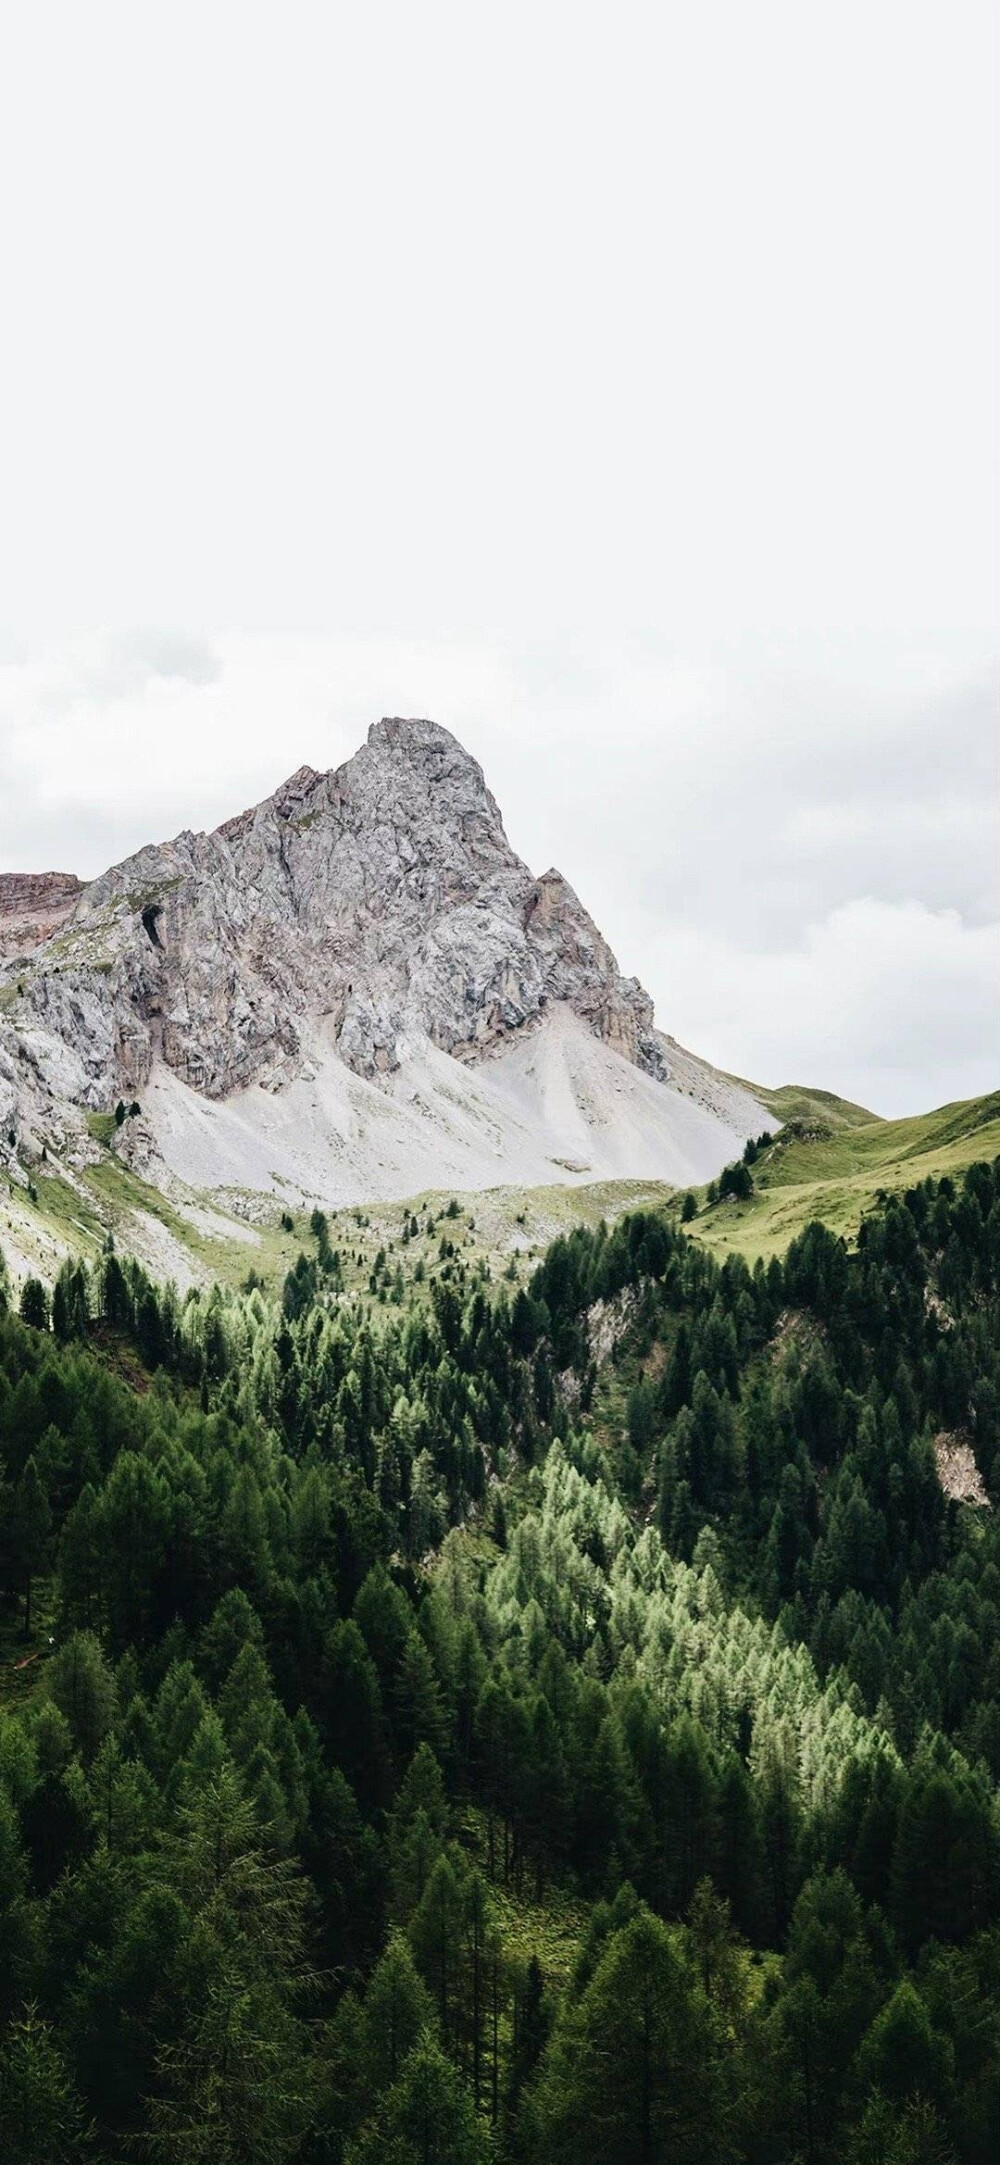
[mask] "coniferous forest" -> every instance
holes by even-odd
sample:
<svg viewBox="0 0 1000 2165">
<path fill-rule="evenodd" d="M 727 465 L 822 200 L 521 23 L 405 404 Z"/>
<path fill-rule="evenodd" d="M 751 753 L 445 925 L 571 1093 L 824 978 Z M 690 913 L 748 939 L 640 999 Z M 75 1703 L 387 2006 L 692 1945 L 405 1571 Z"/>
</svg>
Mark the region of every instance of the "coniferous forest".
<svg viewBox="0 0 1000 2165">
<path fill-rule="evenodd" d="M 0 1314 L 2 1697 L 0 1704 L 0 2154 L 7 2165 L 486 2165 L 996 2165 L 1000 2139 L 1000 1163 L 884 1200 L 849 1249 L 816 1223 L 769 1265 L 717 1264 L 670 1216 L 642 1215 L 559 1239 L 521 1290 L 467 1272 L 458 1257 L 403 1297 L 363 1302 L 345 1294 L 322 1213 L 278 1304 L 260 1288 L 176 1295 L 109 1250 L 97 1268 L 67 1262 L 51 1295 L 34 1280 Z M 969 1446 L 989 1503 L 948 1502 L 934 1464 L 941 1438 Z"/>
</svg>

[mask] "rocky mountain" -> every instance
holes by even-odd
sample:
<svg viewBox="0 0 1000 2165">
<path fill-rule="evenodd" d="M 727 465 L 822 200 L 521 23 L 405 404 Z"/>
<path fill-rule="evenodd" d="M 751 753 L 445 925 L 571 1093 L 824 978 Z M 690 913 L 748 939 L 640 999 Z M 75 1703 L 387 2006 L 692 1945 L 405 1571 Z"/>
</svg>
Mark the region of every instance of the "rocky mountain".
<svg viewBox="0 0 1000 2165">
<path fill-rule="evenodd" d="M 43 1146 L 87 1148 L 85 1115 L 137 1100 L 145 1115 L 122 1141 L 155 1179 L 166 1169 L 202 1187 L 292 1188 L 334 1201 L 453 1182 L 480 1187 L 498 1179 L 592 1178 L 608 1170 L 677 1179 L 708 1178 L 765 1118 L 756 1100 L 686 1056 L 679 1085 L 646 992 L 626 976 L 573 890 L 556 870 L 535 878 L 511 848 L 480 767 L 446 730 L 429 721 L 383 719 L 350 761 L 328 774 L 301 767 L 273 796 L 209 834 L 188 832 L 140 851 L 84 887 L 67 875 L 9 876 L 0 883 L 0 1148 L 22 1161 Z"/>
</svg>

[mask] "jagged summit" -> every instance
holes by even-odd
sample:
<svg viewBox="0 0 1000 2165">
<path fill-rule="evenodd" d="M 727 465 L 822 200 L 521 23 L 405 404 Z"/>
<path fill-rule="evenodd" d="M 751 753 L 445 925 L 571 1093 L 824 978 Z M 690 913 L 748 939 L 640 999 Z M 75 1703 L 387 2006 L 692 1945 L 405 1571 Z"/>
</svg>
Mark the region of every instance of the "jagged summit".
<svg viewBox="0 0 1000 2165">
<path fill-rule="evenodd" d="M 429 718 L 423 717 L 386 716 L 370 724 L 367 735 L 369 745 L 385 741 L 400 746 L 404 749 L 439 746 L 456 754 L 464 762 L 478 769 L 478 764 L 457 739 L 446 727 Z"/>
<path fill-rule="evenodd" d="M 209 833 L 183 832 L 167 843 L 145 847 L 86 886 L 43 898 L 57 913 L 5 917 L 0 893 L 0 1127 L 34 1126 L 67 1105 L 105 1111 L 120 1097 L 143 1097 L 157 1078 L 172 1077 L 202 1100 L 225 1101 L 247 1091 L 286 1092 L 330 1058 L 351 1075 L 387 1087 L 426 1048 L 466 1067 L 500 1062 L 564 1011 L 599 1044 L 662 1091 L 670 1079 L 649 996 L 619 964 L 569 883 L 553 868 L 537 880 L 512 849 L 480 766 L 448 730 L 429 720 L 385 717 L 350 760 L 325 774 L 303 765 L 268 798 Z"/>
</svg>

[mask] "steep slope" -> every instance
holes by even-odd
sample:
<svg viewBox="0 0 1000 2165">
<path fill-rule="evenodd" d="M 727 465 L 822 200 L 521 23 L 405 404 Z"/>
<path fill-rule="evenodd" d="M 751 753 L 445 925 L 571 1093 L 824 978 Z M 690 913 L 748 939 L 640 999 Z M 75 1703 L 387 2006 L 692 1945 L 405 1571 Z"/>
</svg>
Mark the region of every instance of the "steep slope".
<svg viewBox="0 0 1000 2165">
<path fill-rule="evenodd" d="M 83 1113 L 107 1114 L 119 1099 L 141 1100 L 146 1119 L 122 1140 L 152 1179 L 164 1168 L 199 1185 L 293 1189 L 329 1200 L 404 1193 L 448 1179 L 468 1188 L 503 1180 L 551 1180 L 556 1165 L 573 1175 L 707 1179 L 765 1118 L 751 1094 L 691 1062 L 677 1087 L 647 993 L 626 976 L 572 889 L 555 870 L 536 880 L 511 848 L 479 767 L 447 731 L 426 720 L 378 722 L 355 757 L 333 773 L 302 768 L 269 799 L 214 831 L 146 848 L 92 882 L 8 911 L 0 989 L 0 1148 L 29 1164 L 43 1146 L 87 1152 Z"/>
<path fill-rule="evenodd" d="M 134 1134 L 139 1147 L 148 1132 L 169 1169 L 193 1188 L 251 1189 L 339 1203 L 408 1197 L 429 1184 L 472 1190 L 506 1184 L 529 1186 L 620 1178 L 648 1178 L 684 1185 L 708 1178 L 735 1148 L 733 1130 L 700 1104 L 632 1066 L 591 1033 L 571 1008 L 558 1003 L 540 1028 L 476 1067 L 459 1063 L 425 1039 L 402 1049 L 395 1073 L 376 1082 L 352 1072 L 317 1031 L 305 1070 L 278 1093 L 250 1084 L 221 1103 L 201 1097 L 162 1063 L 155 1068 L 144 1098 L 144 1121 Z"/>
<path fill-rule="evenodd" d="M 323 776 L 303 767 L 268 800 L 208 835 L 184 832 L 171 843 L 142 850 L 89 885 L 57 936 L 29 956 L 23 1020 L 29 1032 L 61 1038 L 89 1068 L 79 1087 L 88 1104 L 145 1085 L 157 1057 L 208 1097 L 223 1097 L 246 1082 L 286 1082 L 303 1064 L 303 1021 L 320 1015 L 330 1021 L 340 1058 L 359 1075 L 395 1069 L 401 1033 L 420 1029 L 448 1053 L 476 1057 L 502 1034 L 538 1021 L 549 998 L 567 1000 L 616 1050 L 655 1073 L 663 1067 L 649 1000 L 634 980 L 623 979 L 613 956 L 567 884 L 553 871 L 537 883 L 512 850 L 478 764 L 437 724 L 388 720 L 373 726 L 366 744 L 344 767 Z"/>
</svg>

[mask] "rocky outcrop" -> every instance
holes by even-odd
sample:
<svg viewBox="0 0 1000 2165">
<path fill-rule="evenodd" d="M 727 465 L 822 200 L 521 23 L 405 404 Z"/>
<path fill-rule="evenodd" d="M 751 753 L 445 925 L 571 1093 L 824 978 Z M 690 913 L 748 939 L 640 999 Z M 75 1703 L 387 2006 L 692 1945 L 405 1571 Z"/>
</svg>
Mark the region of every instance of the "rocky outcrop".
<svg viewBox="0 0 1000 2165">
<path fill-rule="evenodd" d="M 476 1060 L 538 1024 L 550 1002 L 568 1004 L 610 1046 L 651 1075 L 666 1073 L 650 1000 L 635 980 L 622 977 L 612 953 L 568 884 L 553 870 L 537 881 L 509 846 L 500 813 L 478 765 L 446 730 L 429 721 L 387 719 L 373 726 L 356 757 L 329 774 L 302 767 L 273 796 L 209 834 L 183 833 L 167 844 L 147 847 L 82 890 L 73 882 L 40 881 L 21 891 L 20 921 L 42 927 L 58 914 L 58 940 L 43 937 L 5 996 L 8 1054 L 42 1093 L 100 1110 L 123 1092 L 140 1092 L 157 1057 L 206 1097 L 220 1098 L 253 1081 L 278 1089 L 301 1069 L 304 1027 L 321 1019 L 346 1065 L 365 1078 L 390 1073 L 414 1034 L 463 1060 Z"/>
<path fill-rule="evenodd" d="M 66 920 L 83 890 L 81 882 L 73 875 L 57 873 L 33 874 L 0 874 L 0 958 L 23 956 L 52 936 Z"/>
<path fill-rule="evenodd" d="M 969 1439 L 961 1433 L 941 1431 L 934 1438 L 933 1445 L 937 1474 L 944 1494 L 949 1500 L 991 1510 L 990 1500 Z"/>
<path fill-rule="evenodd" d="M 662 1044 L 655 1034 L 653 1003 L 635 978 L 622 978 L 612 952 L 571 887 L 559 872 L 551 868 L 533 885 L 524 921 L 528 939 L 542 961 L 547 997 L 568 1002 L 613 1049 L 648 1072 L 664 1079 L 668 1071 Z"/>
</svg>

